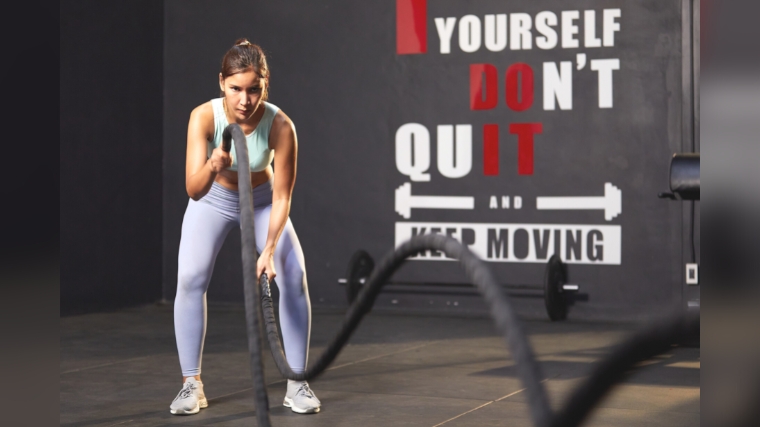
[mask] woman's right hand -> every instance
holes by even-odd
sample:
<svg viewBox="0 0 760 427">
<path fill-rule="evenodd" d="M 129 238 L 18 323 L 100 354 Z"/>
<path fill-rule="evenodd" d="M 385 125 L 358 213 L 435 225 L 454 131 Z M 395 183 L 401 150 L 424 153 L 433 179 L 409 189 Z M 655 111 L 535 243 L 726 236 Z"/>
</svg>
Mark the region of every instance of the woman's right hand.
<svg viewBox="0 0 760 427">
<path fill-rule="evenodd" d="M 214 173 L 218 173 L 227 168 L 231 166 L 232 162 L 232 157 L 230 153 L 225 151 L 219 146 L 213 150 L 208 162 L 210 167 Z"/>
</svg>

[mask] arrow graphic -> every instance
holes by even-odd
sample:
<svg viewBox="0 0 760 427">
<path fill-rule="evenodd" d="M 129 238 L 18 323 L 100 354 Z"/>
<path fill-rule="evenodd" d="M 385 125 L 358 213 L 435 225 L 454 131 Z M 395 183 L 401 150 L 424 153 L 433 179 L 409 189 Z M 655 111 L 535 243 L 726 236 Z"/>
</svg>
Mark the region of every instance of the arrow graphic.
<svg viewBox="0 0 760 427">
<path fill-rule="evenodd" d="M 620 189 L 610 183 L 605 183 L 604 190 L 604 196 L 596 197 L 536 197 L 536 205 L 538 210 L 593 210 L 595 209 L 604 210 L 605 220 L 610 221 L 622 212 L 622 194 Z"/>
<path fill-rule="evenodd" d="M 411 195 L 411 183 L 405 183 L 395 190 L 395 208 L 397 212 L 406 219 L 411 218 L 411 208 L 440 209 L 474 209 L 474 197 L 458 196 L 427 196 Z"/>
</svg>

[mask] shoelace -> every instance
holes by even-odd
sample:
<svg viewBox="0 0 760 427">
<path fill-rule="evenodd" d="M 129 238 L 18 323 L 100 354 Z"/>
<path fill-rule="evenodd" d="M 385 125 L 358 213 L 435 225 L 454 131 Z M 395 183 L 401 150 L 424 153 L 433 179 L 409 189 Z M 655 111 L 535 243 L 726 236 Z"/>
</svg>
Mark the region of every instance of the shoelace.
<svg viewBox="0 0 760 427">
<path fill-rule="evenodd" d="M 297 395 L 303 392 L 305 396 L 310 398 L 315 396 L 309 387 L 308 384 L 304 383 L 304 385 L 303 383 L 297 392 L 296 391 L 296 395 Z"/>
<path fill-rule="evenodd" d="M 186 398 L 191 396 L 196 387 L 193 383 L 186 382 L 183 388 L 179 393 L 175 399 L 175 401 L 177 400 Z"/>
</svg>

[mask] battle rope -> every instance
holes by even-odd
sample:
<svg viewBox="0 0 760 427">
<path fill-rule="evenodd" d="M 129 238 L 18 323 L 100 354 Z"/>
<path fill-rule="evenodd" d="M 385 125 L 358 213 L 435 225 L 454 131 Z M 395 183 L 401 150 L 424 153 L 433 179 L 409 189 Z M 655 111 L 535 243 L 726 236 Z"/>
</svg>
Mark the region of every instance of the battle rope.
<svg viewBox="0 0 760 427">
<path fill-rule="evenodd" d="M 608 358 L 600 363 L 590 378 L 581 385 L 557 414 L 552 412 L 542 381 L 543 377 L 526 335 L 507 297 L 501 290 L 487 266 L 465 246 L 450 237 L 439 235 L 424 235 L 416 236 L 389 253 L 383 258 L 347 312 L 340 330 L 316 362 L 303 373 L 295 374 L 287 363 L 279 336 L 267 277 L 263 274 L 257 287 L 255 279 L 258 254 L 256 250 L 252 193 L 246 140 L 240 126 L 233 124 L 224 129 L 224 150 L 229 151 L 229 140 L 234 139 L 238 160 L 238 182 L 240 195 L 242 252 L 247 330 L 258 425 L 270 427 L 268 399 L 264 380 L 262 359 L 263 333 L 262 324 L 266 325 L 267 337 L 278 370 L 285 378 L 298 381 L 314 379 L 325 370 L 336 357 L 364 317 L 371 309 L 377 296 L 395 271 L 411 256 L 424 250 L 437 250 L 458 261 L 469 278 L 486 300 L 498 331 L 503 335 L 517 367 L 517 373 L 526 389 L 532 419 L 537 427 L 575 426 L 581 423 L 605 393 L 639 362 L 669 350 L 673 340 L 693 333 L 693 329 L 698 327 L 698 319 L 686 321 L 679 316 L 640 332 L 624 343 Z"/>
<path fill-rule="evenodd" d="M 415 237 L 389 253 L 382 259 L 348 311 L 339 332 L 313 365 L 304 374 L 294 374 L 288 365 L 282 350 L 272 307 L 271 297 L 264 297 L 263 305 L 268 339 L 276 364 L 284 377 L 294 380 L 304 380 L 313 379 L 328 367 L 348 340 L 363 318 L 371 309 L 381 289 L 407 258 L 423 250 L 438 250 L 444 252 L 447 257 L 458 260 L 471 282 L 475 284 L 488 303 L 498 331 L 504 336 L 512 356 L 516 363 L 518 374 L 526 389 L 533 419 L 537 426 L 546 426 L 551 414 L 549 403 L 542 382 L 543 378 L 540 368 L 533 355 L 528 339 L 509 302 L 489 270 L 482 261 L 458 241 L 444 235 L 421 235 Z"/>
<path fill-rule="evenodd" d="M 256 270 L 258 255 L 255 239 L 253 200 L 250 173 L 249 159 L 246 139 L 240 126 L 236 124 L 227 125 L 223 133 L 223 149 L 228 152 L 230 148 L 230 138 L 234 139 L 238 163 L 238 183 L 240 198 L 241 220 L 241 238 L 244 287 L 244 296 L 246 311 L 246 321 L 250 362 L 256 406 L 256 413 L 258 425 L 264 427 L 270 427 L 269 406 L 263 367 L 262 351 L 263 321 L 261 311 L 256 309 L 260 303 L 260 291 L 256 281 Z"/>
<path fill-rule="evenodd" d="M 654 322 L 636 332 L 621 343 L 604 359 L 596 364 L 591 374 L 581 385 L 576 388 L 560 409 L 552 418 L 551 427 L 573 427 L 581 425 L 594 407 L 612 388 L 615 384 L 620 382 L 634 369 L 638 368 L 637 364 L 672 349 L 673 344 L 689 342 L 699 338 L 699 315 L 695 313 L 684 313 L 679 310 L 677 312 Z"/>
</svg>

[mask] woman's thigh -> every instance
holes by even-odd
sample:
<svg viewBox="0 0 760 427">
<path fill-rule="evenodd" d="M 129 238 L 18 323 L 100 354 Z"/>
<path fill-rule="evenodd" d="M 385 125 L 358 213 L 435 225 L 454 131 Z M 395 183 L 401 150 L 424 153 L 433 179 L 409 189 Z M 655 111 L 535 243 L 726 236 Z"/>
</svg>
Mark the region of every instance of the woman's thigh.
<svg viewBox="0 0 760 427">
<path fill-rule="evenodd" d="M 217 255 L 221 248 L 227 235 L 239 223 L 233 219 L 225 217 L 216 211 L 214 207 L 202 202 L 190 200 L 183 220 L 178 259 L 179 281 L 178 286 L 185 285 L 206 287 L 211 276 Z"/>
<path fill-rule="evenodd" d="M 288 271 L 301 275 L 305 274 L 305 262 L 303 252 L 298 238 L 290 218 L 288 218 L 283 231 L 281 234 L 276 247 L 274 257 L 276 272 L 278 276 L 282 275 L 281 279 L 298 279 L 299 282 L 301 278 L 291 277 L 292 278 L 285 277 Z M 271 205 L 270 205 L 254 211 L 256 243 L 258 251 L 261 252 L 267 240 L 269 228 L 269 222 L 271 211 Z"/>
</svg>

